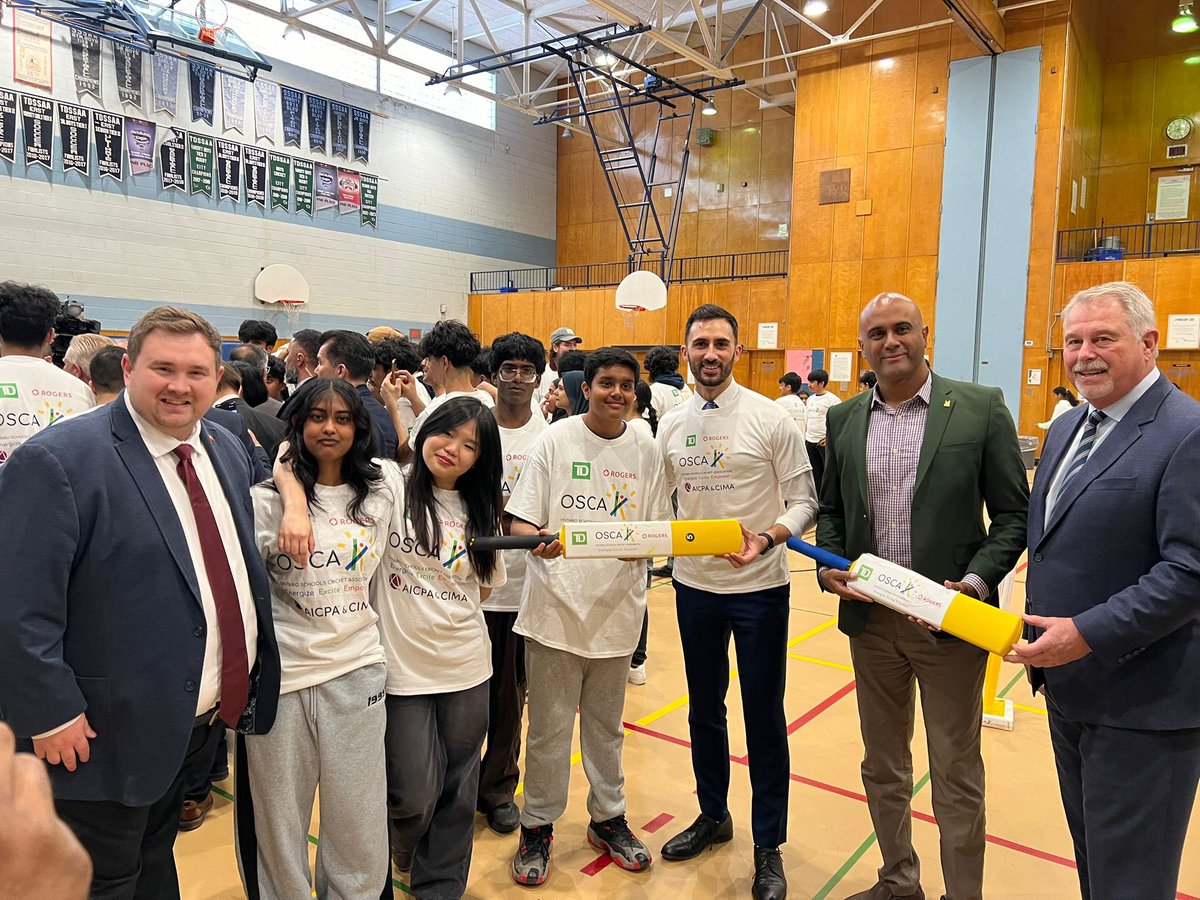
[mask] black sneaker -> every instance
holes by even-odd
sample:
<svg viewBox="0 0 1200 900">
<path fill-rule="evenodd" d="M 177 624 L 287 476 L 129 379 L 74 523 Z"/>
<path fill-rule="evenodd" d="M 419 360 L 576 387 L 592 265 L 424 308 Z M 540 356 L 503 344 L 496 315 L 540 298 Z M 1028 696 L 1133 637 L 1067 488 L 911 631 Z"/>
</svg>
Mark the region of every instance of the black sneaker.
<svg viewBox="0 0 1200 900">
<path fill-rule="evenodd" d="M 602 822 L 590 822 L 587 832 L 588 841 L 596 849 L 607 853 L 618 866 L 628 871 L 643 871 L 651 867 L 652 859 L 649 849 L 630 831 L 624 814 Z"/>
<path fill-rule="evenodd" d="M 510 801 L 496 806 L 486 813 L 488 825 L 495 833 L 506 834 L 514 832 L 519 824 L 519 810 L 514 802 Z"/>
<path fill-rule="evenodd" d="M 539 886 L 547 880 L 553 837 L 553 825 L 545 825 L 530 829 L 522 826 L 520 842 L 511 864 L 511 874 L 514 881 L 518 884 L 526 886 Z"/>
</svg>

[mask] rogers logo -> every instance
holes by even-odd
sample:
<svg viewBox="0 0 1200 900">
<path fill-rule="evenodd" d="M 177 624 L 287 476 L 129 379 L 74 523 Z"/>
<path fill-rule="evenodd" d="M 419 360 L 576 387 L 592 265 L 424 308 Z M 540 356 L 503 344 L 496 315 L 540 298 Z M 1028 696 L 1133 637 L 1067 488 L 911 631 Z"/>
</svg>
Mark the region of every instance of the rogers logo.
<svg viewBox="0 0 1200 900">
<path fill-rule="evenodd" d="M 388 578 L 389 585 L 394 589 L 399 589 L 403 586 L 403 582 L 400 576 L 396 574 L 391 574 Z"/>
</svg>

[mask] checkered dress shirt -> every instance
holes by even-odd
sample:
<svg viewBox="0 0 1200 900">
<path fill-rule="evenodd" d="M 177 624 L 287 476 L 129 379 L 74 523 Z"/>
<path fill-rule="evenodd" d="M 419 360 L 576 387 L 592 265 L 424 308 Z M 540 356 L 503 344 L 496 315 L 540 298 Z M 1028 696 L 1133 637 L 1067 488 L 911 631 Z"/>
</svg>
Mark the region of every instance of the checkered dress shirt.
<svg viewBox="0 0 1200 900">
<path fill-rule="evenodd" d="M 912 568 L 911 513 L 918 464 L 928 414 L 932 383 L 931 375 L 915 396 L 893 408 L 884 403 L 877 387 L 873 389 L 866 447 L 866 464 L 870 510 L 877 555 L 907 568 Z M 981 599 L 987 599 L 988 589 L 982 579 L 972 573 L 962 579 L 977 590 Z"/>
</svg>

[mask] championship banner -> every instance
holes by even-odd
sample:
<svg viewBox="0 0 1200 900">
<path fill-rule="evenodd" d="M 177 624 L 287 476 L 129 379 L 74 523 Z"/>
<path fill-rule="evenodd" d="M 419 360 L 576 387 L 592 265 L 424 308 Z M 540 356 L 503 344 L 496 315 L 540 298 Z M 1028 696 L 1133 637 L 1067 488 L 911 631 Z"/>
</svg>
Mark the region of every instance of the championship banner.
<svg viewBox="0 0 1200 900">
<path fill-rule="evenodd" d="M 255 204 L 261 208 L 265 208 L 266 200 L 266 171 L 267 151 L 263 148 L 247 145 L 242 148 L 244 163 L 245 201 L 247 206 Z"/>
<path fill-rule="evenodd" d="M 313 186 L 314 164 L 310 161 L 298 158 L 292 160 L 294 183 L 296 212 L 306 212 L 310 217 L 314 215 L 314 197 Z"/>
<path fill-rule="evenodd" d="M 52 22 L 23 11 L 13 10 L 13 44 L 14 48 L 13 71 L 15 80 L 49 91 L 53 89 L 52 64 Z"/>
<path fill-rule="evenodd" d="M 62 167 L 64 172 L 75 170 L 87 176 L 89 172 L 90 158 L 89 138 L 90 126 L 89 112 L 86 108 L 61 102 L 58 105 L 58 113 L 62 151 Z"/>
<path fill-rule="evenodd" d="M 176 115 L 177 108 L 179 65 L 179 59 L 161 53 L 152 54 L 154 78 L 153 84 L 154 96 L 154 112 L 165 111 L 172 117 Z"/>
<path fill-rule="evenodd" d="M 278 93 L 279 89 L 277 84 L 258 77 L 254 83 L 254 95 L 255 129 L 256 139 L 265 138 L 273 144 L 276 142 L 276 112 Z"/>
<path fill-rule="evenodd" d="M 243 133 L 245 117 L 246 81 L 224 72 L 221 77 L 222 85 L 223 130 L 234 130 L 239 133 Z"/>
<path fill-rule="evenodd" d="M 241 144 L 236 142 L 217 139 L 216 144 L 217 176 L 218 186 L 218 200 L 230 199 L 236 204 L 240 198 L 241 162 Z"/>
<path fill-rule="evenodd" d="M 125 139 L 129 160 L 130 171 L 133 176 L 150 173 L 154 168 L 154 152 L 156 132 L 156 124 L 148 121 L 127 117 L 125 121 Z"/>
<path fill-rule="evenodd" d="M 92 94 L 96 99 L 101 100 L 101 74 L 102 70 L 100 37 L 73 27 L 69 29 L 76 93 L 80 96 L 86 93 Z"/>
<path fill-rule="evenodd" d="M 292 167 L 292 158 L 284 154 L 271 152 L 269 159 L 270 209 L 282 208 L 286 211 L 289 207 L 289 191 Z"/>
<path fill-rule="evenodd" d="M 142 89 L 143 55 L 141 50 L 114 41 L 112 45 L 115 59 L 119 99 L 122 103 L 131 103 L 140 109 L 142 105 Z"/>
<path fill-rule="evenodd" d="M 210 137 L 190 132 L 188 132 L 188 156 L 190 195 L 203 194 L 209 197 L 213 196 L 213 184 L 214 140 Z"/>
<path fill-rule="evenodd" d="M 335 101 L 330 101 L 329 108 L 332 137 L 332 156 L 344 159 L 349 159 L 350 123 L 350 107 L 346 104 Z"/>
<path fill-rule="evenodd" d="M 328 100 L 314 95 L 308 94 L 306 98 L 307 118 L 310 151 L 327 152 L 327 114 Z"/>
<path fill-rule="evenodd" d="M 345 214 L 359 212 L 361 208 L 361 178 L 359 173 L 341 168 L 338 172 L 338 190 L 339 214 Z"/>
<path fill-rule="evenodd" d="M 17 95 L 12 91 L 0 89 L 0 157 L 11 163 L 15 163 L 15 146 Z"/>
<path fill-rule="evenodd" d="M 161 186 L 164 191 L 173 189 L 182 191 L 186 191 L 185 148 L 183 142 L 172 136 L 163 142 L 159 151 Z"/>
<path fill-rule="evenodd" d="M 315 167 L 316 173 L 316 207 L 317 211 L 333 208 L 337 206 L 337 169 L 331 165 L 318 162 Z"/>
<path fill-rule="evenodd" d="M 352 108 L 352 121 L 354 160 L 369 161 L 370 132 L 371 124 L 371 113 L 365 110 L 357 108 Z"/>
<path fill-rule="evenodd" d="M 52 164 L 54 103 L 50 99 L 21 95 L 21 108 L 25 158 L 26 165 L 37 164 L 49 170 Z"/>
<path fill-rule="evenodd" d="M 376 176 L 365 174 L 361 174 L 361 208 L 360 225 L 378 228 L 378 180 Z"/>
<path fill-rule="evenodd" d="M 96 110 L 92 110 L 93 133 L 100 176 L 107 176 L 119 181 L 123 180 L 123 116 Z"/>
<path fill-rule="evenodd" d="M 214 104 L 215 67 L 210 64 L 194 61 L 189 61 L 189 88 L 191 104 L 191 121 L 203 121 L 210 126 L 213 124 Z"/>
<path fill-rule="evenodd" d="M 284 146 L 291 146 L 300 147 L 304 96 L 302 92 L 286 87 L 280 86 L 280 92 L 282 111 L 282 122 L 284 141 Z"/>
</svg>

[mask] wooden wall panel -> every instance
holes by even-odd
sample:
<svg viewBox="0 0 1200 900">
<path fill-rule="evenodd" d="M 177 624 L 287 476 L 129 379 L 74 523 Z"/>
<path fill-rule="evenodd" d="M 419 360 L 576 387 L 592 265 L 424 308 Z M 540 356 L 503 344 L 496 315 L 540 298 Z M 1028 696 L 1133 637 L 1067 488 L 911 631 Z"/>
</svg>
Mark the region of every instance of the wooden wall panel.
<svg viewBox="0 0 1200 900">
<path fill-rule="evenodd" d="M 850 169 L 850 202 L 824 207 L 832 212 L 833 224 L 832 258 L 836 261 L 857 260 L 863 257 L 863 229 L 866 218 L 857 214 L 857 202 L 868 197 L 866 181 L 867 176 L 866 153 L 850 156 L 840 157 L 831 164 L 834 169 Z"/>
<path fill-rule="evenodd" d="M 911 147 L 913 143 L 917 62 L 919 35 L 915 33 L 872 42 L 868 98 L 868 118 L 867 151 L 873 152 Z"/>
<path fill-rule="evenodd" d="M 836 156 L 845 156 L 867 153 L 868 139 L 870 117 L 870 92 L 872 56 L 871 43 L 844 48 L 841 53 L 841 62 L 838 75 Z"/>
<path fill-rule="evenodd" d="M 903 256 L 907 253 L 913 153 L 910 147 L 867 154 L 867 195 L 872 200 L 873 212 L 866 219 L 863 236 L 863 259 L 878 259 Z"/>
<path fill-rule="evenodd" d="M 950 40 L 948 32 L 942 29 L 932 29 L 920 33 L 915 86 L 913 145 L 936 144 L 940 146 L 944 141 L 948 82 Z"/>
<path fill-rule="evenodd" d="M 940 144 L 929 144 L 913 147 L 911 183 L 911 202 L 908 226 L 908 255 L 920 257 L 932 255 L 936 256 L 940 233 L 940 213 L 942 198 L 944 147 Z"/>
</svg>

